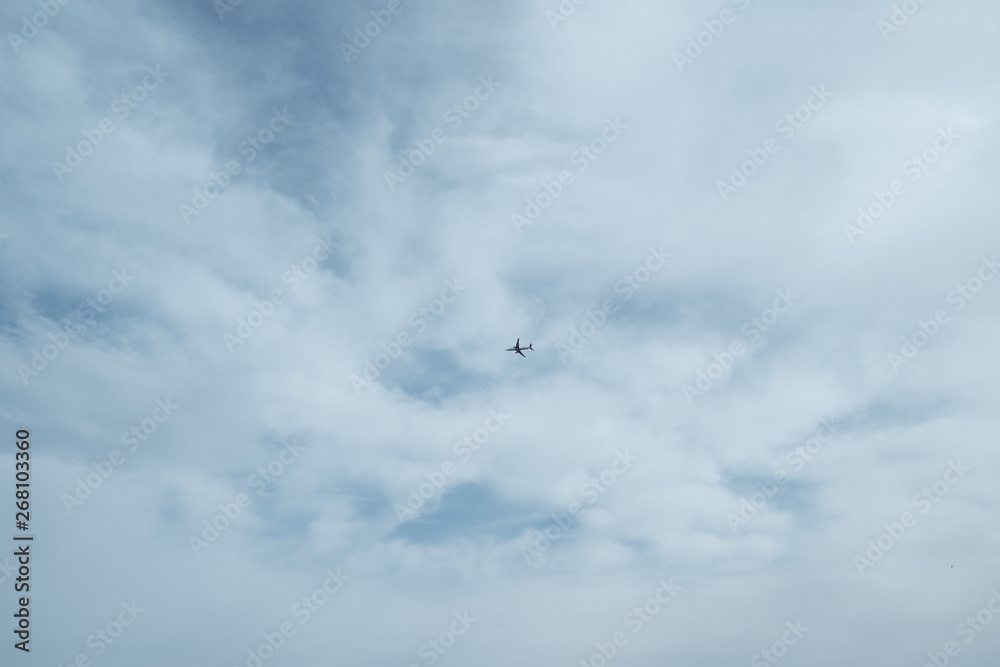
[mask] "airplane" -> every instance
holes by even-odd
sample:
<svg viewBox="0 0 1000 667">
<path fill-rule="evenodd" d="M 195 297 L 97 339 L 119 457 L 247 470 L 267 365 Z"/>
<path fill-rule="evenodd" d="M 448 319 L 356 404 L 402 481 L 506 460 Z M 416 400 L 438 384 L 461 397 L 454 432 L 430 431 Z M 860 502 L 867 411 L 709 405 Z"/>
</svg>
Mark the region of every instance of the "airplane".
<svg viewBox="0 0 1000 667">
<path fill-rule="evenodd" d="M 526 354 L 524 356 L 522 350 L 533 350 L 532 344 L 530 344 L 525 348 L 521 348 L 519 344 L 519 338 L 518 338 L 513 348 L 509 348 L 505 351 L 513 351 L 522 356 L 526 358 Z"/>
</svg>

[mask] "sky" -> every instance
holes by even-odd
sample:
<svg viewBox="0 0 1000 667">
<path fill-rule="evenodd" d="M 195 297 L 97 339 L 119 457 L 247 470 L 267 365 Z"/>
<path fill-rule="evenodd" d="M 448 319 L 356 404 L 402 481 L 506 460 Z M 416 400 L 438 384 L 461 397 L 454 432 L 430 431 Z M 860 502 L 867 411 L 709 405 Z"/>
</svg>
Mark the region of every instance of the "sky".
<svg viewBox="0 0 1000 667">
<path fill-rule="evenodd" d="M 985 1 L 838 2 L 522 0 L 506 3 L 404 0 L 313 2 L 15 0 L 2 8 L 0 174 L 0 403 L 3 518 L 0 579 L 4 665 L 459 666 L 844 665 L 993 667 L 1000 652 L 1000 454 L 998 448 L 1000 242 L 995 213 L 1000 8 Z M 15 474 L 28 460 L 30 519 L 17 528 Z M 17 592 L 19 537 L 31 536 L 27 591 Z M 14 632 L 28 608 L 28 643 Z M 524 358 L 505 349 L 532 343 Z"/>
</svg>

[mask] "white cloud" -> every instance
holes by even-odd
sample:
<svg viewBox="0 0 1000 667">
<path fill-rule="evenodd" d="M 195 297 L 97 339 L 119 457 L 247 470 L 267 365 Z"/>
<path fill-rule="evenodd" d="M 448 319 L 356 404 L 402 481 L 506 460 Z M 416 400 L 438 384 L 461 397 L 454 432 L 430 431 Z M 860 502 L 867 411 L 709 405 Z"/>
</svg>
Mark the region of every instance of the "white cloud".
<svg viewBox="0 0 1000 667">
<path fill-rule="evenodd" d="M 995 325 L 1000 283 L 990 282 L 959 310 L 947 295 L 1000 249 L 993 213 L 994 57 L 987 46 L 995 8 L 928 3 L 887 41 L 876 26 L 893 4 L 677 6 L 585 2 L 553 32 L 545 16 L 558 2 L 429 5 L 403 0 L 404 10 L 349 64 L 337 44 L 385 3 L 314 6 L 243 3 L 221 21 L 210 3 L 180 7 L 123 2 L 106 10 L 72 2 L 1 68 L 11 93 L 3 102 L 3 304 L 4 424 L 33 434 L 33 529 L 38 536 L 33 660 L 67 665 L 78 653 L 111 661 L 175 664 L 191 657 L 238 665 L 339 565 L 352 579 L 267 662 L 271 664 L 428 664 L 419 651 L 466 608 L 478 621 L 440 659 L 441 664 L 569 663 L 591 655 L 667 577 L 684 590 L 610 661 L 626 665 L 747 662 L 799 618 L 810 629 L 788 655 L 802 664 L 921 664 L 955 637 L 955 626 L 989 599 L 995 576 Z M 182 406 L 71 515 L 60 498 L 166 395 Z M 862 577 L 852 562 L 954 458 L 973 469 Z M 498 407 L 511 417 L 413 520 L 401 526 L 393 506 L 455 454 L 452 447 Z M 171 74 L 62 183 L 50 166 L 156 64 Z M 776 471 L 775 461 L 836 416 L 839 433 L 734 535 L 726 517 Z M 638 459 L 531 568 L 520 549 L 626 449 Z M 124 265 L 137 277 L 25 387 L 17 371 Z M 392 192 L 383 177 L 489 74 L 503 84 Z M 726 6 L 738 19 L 680 74 L 671 55 Z M 100 658 L 85 641 L 132 598 L 149 610 Z M 253 503 L 197 558 L 187 540 L 241 492 Z M 886 357 L 941 307 L 952 318 L 897 374 Z M 842 229 L 897 178 L 907 190 L 852 246 Z M 715 184 L 771 136 L 781 147 L 725 202 Z M 242 171 L 187 225 L 177 209 L 233 159 Z M 510 219 L 565 169 L 575 181 L 519 235 Z M 555 347 L 610 297 L 620 306 L 565 364 Z M 735 340 L 748 348 L 692 405 L 681 391 Z M 349 380 L 402 332 L 414 339 L 360 396 Z M 293 436 L 307 449 L 258 495 L 248 480 Z M 232 353 L 223 338 L 277 288 L 286 300 Z M 775 126 L 821 84 L 835 93 L 791 139 Z M 789 287 L 802 298 L 753 342 L 741 328 Z M 950 125 L 961 138 L 915 181 L 903 166 Z M 644 264 L 651 246 L 671 252 L 670 260 L 626 301 L 615 284 Z M 629 127 L 583 172 L 572 157 L 617 116 Z M 250 161 L 239 147 L 286 107 L 296 118 Z M 961 664 L 986 666 L 1000 641 L 991 625 L 962 649 Z M 284 276 L 328 237 L 338 247 L 296 289 Z M 439 313 L 432 311 L 446 279 L 468 287 Z M 536 347 L 526 360 L 502 351 L 518 337 Z M 5 10 L 9 30 L 36 4 Z"/>
</svg>

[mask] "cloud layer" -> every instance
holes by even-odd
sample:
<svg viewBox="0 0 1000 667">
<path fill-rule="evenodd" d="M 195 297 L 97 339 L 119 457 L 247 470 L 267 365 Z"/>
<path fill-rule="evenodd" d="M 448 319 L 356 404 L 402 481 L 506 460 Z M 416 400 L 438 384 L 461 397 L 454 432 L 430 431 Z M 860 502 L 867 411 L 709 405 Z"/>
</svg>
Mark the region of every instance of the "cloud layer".
<svg viewBox="0 0 1000 667">
<path fill-rule="evenodd" d="M 241 2 L 51 2 L 6 6 L 2 162 L 2 415 L 7 433 L 29 428 L 32 442 L 33 647 L 23 664 L 123 664 L 322 665 L 693 664 L 922 665 L 941 655 L 969 667 L 993 665 L 1000 641 L 990 604 L 1000 605 L 995 442 L 1000 289 L 995 201 L 997 7 L 986 2 L 938 3 L 601 3 Z M 518 337 L 536 348 L 524 359 L 503 351 Z M 0 457 L 13 472 L 13 448 Z"/>
</svg>

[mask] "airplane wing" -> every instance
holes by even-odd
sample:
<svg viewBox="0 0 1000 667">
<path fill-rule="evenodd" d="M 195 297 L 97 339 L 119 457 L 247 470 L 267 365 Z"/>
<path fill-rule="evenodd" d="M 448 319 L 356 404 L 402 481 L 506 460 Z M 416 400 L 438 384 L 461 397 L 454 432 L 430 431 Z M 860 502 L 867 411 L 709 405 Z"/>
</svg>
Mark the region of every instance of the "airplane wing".
<svg viewBox="0 0 1000 667">
<path fill-rule="evenodd" d="M 519 338 L 518 338 L 515 344 L 515 348 L 519 348 Z"/>
<path fill-rule="evenodd" d="M 518 354 L 522 355 L 521 356 L 526 358 L 526 356 L 520 350 L 516 350 Z"/>
</svg>

